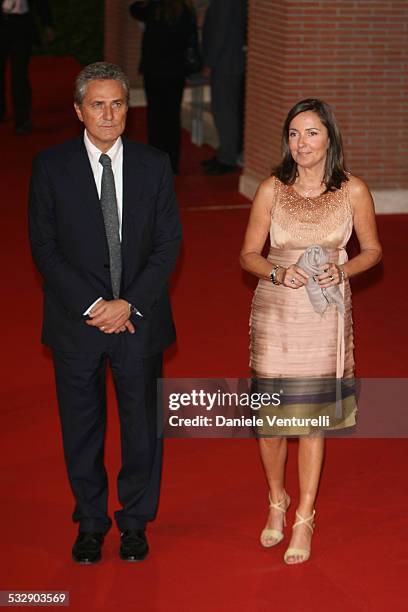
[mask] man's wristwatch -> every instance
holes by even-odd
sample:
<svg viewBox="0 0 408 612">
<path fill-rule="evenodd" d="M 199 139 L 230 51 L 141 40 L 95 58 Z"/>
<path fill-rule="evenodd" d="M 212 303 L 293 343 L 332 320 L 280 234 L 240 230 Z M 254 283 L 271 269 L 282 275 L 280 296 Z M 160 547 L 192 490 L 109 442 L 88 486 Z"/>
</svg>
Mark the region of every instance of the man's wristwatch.
<svg viewBox="0 0 408 612">
<path fill-rule="evenodd" d="M 128 303 L 129 305 L 129 313 L 135 315 L 139 315 L 139 312 L 137 308 L 130 303 Z"/>
</svg>

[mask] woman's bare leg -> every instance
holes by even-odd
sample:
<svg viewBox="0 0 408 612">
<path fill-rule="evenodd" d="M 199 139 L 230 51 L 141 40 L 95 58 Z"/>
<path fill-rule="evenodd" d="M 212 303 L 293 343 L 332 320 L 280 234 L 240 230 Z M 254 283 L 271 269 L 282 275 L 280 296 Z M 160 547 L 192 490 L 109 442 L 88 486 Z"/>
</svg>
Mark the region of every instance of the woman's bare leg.
<svg viewBox="0 0 408 612">
<path fill-rule="evenodd" d="M 299 475 L 300 497 L 298 508 L 299 514 L 304 518 L 311 516 L 313 512 L 319 484 L 324 454 L 324 436 L 318 435 L 299 438 L 298 465 Z M 289 547 L 297 548 L 310 549 L 312 533 L 305 525 L 299 525 L 293 531 Z M 290 563 L 296 563 L 302 560 L 299 555 L 294 555 L 287 558 Z"/>
<path fill-rule="evenodd" d="M 261 438 L 259 441 L 260 452 L 269 487 L 272 502 L 277 503 L 283 500 L 285 494 L 284 477 L 285 468 L 287 453 L 287 442 L 286 438 Z M 275 508 L 270 508 L 265 529 L 275 529 L 282 532 L 284 514 Z M 273 545 L 277 540 L 272 537 L 268 537 L 267 541 L 269 545 Z"/>
</svg>

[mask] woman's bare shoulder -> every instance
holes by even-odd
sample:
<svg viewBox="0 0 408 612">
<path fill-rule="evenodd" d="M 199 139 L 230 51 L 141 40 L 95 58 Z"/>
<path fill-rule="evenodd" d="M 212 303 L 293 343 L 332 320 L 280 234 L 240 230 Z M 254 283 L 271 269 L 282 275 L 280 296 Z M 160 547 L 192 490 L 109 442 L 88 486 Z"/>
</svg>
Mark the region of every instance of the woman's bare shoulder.
<svg viewBox="0 0 408 612">
<path fill-rule="evenodd" d="M 359 212 L 364 214 L 368 211 L 372 212 L 374 209 L 374 205 L 373 198 L 367 185 L 364 180 L 357 176 L 353 175 L 349 175 L 349 179 L 348 183 L 350 204 L 354 215 Z"/>
<path fill-rule="evenodd" d="M 351 197 L 361 197 L 362 195 L 366 195 L 370 193 L 368 186 L 363 179 L 355 175 L 349 174 L 348 177 L 348 184 Z"/>
<path fill-rule="evenodd" d="M 263 200 L 265 197 L 268 201 L 272 201 L 274 197 L 279 180 L 274 176 L 270 176 L 262 181 L 259 185 L 257 191 L 257 196 L 261 196 Z"/>
<path fill-rule="evenodd" d="M 274 176 L 272 175 L 263 180 L 260 184 L 260 186 L 263 190 L 268 191 L 274 191 L 279 180 Z"/>
</svg>

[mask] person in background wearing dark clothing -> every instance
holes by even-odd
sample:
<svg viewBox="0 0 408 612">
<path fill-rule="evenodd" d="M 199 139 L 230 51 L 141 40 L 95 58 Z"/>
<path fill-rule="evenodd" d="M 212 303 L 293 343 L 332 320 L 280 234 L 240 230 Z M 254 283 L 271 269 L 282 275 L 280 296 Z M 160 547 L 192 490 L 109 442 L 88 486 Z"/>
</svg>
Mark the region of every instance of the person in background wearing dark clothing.
<svg viewBox="0 0 408 612">
<path fill-rule="evenodd" d="M 148 143 L 153 146 L 168 153 L 171 161 L 173 172 L 178 174 L 181 144 L 181 106 L 186 74 L 186 55 L 196 24 L 195 11 L 191 0 L 153 0 L 145 2 L 134 2 L 130 7 L 131 16 L 146 24 L 143 36 L 141 62 L 138 70 L 144 76 L 144 86 L 147 102 L 147 115 Z"/>
<path fill-rule="evenodd" d="M 10 57 L 11 69 L 11 84 L 15 126 L 17 134 L 25 134 L 32 130 L 30 114 L 31 110 L 31 88 L 29 78 L 29 67 L 32 45 L 37 36 L 31 9 L 36 9 L 46 29 L 46 37 L 49 42 L 53 39 L 52 18 L 48 0 L 0 0 L 0 121 L 4 120 L 6 112 L 5 96 L 5 77 L 6 61 Z"/>
<path fill-rule="evenodd" d="M 205 15 L 202 43 L 205 72 L 210 78 L 212 112 L 220 143 L 216 157 L 202 161 L 206 174 L 219 175 L 234 171 L 242 148 L 243 114 L 245 55 L 247 12 L 247 0 L 211 0 Z"/>
</svg>

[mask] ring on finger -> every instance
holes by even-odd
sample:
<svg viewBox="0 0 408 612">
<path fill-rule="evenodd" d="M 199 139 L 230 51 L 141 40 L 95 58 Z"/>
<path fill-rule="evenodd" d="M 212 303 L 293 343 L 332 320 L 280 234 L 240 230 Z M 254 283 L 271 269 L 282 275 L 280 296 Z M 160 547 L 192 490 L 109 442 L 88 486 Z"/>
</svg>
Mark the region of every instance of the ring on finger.
<svg viewBox="0 0 408 612">
<path fill-rule="evenodd" d="M 294 285 L 296 281 L 296 280 L 293 276 L 292 279 L 290 281 L 291 284 Z"/>
<path fill-rule="evenodd" d="M 333 281 L 334 280 L 334 276 L 332 275 L 329 276 L 330 281 Z"/>
</svg>

